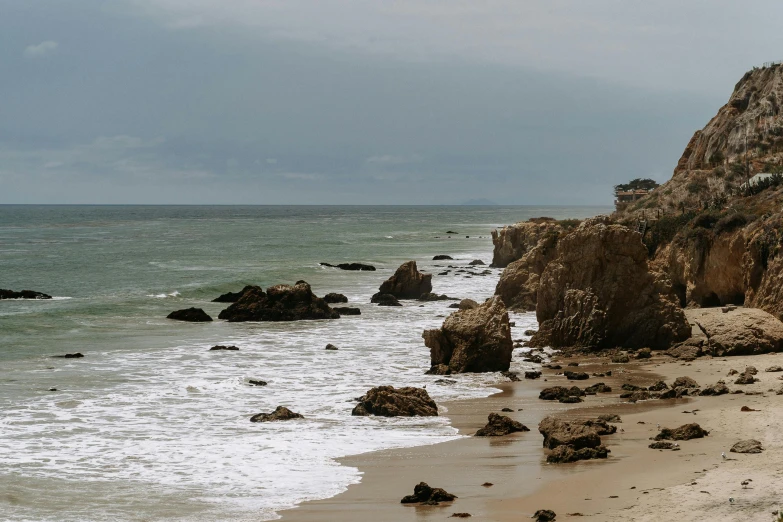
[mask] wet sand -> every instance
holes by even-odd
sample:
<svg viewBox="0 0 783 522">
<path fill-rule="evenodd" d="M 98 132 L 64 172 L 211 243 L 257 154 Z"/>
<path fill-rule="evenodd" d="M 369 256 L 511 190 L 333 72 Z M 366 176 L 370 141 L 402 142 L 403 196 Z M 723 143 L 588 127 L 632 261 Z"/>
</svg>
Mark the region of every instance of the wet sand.
<svg viewBox="0 0 783 522">
<path fill-rule="evenodd" d="M 560 520 L 579 513 L 581 520 L 642 521 L 673 517 L 680 520 L 771 520 L 782 488 L 776 486 L 783 474 L 782 426 L 783 398 L 765 390 L 781 387 L 780 373 L 764 373 L 763 368 L 783 362 L 783 355 L 771 355 L 715 359 L 705 358 L 686 364 L 657 354 L 649 363 L 609 364 L 600 359 L 582 360 L 579 370 L 591 373 L 613 370 L 613 376 L 573 383 L 547 369 L 543 379 L 499 385 L 503 391 L 488 398 L 441 404 L 454 426 L 464 435 L 471 435 L 485 424 L 488 413 L 511 407 L 513 413 L 503 413 L 528 426 L 532 431 L 500 437 L 470 437 L 431 446 L 375 452 L 342 459 L 341 464 L 359 468 L 363 473 L 362 481 L 336 497 L 307 503 L 282 513 L 283 521 L 440 521 L 456 513 L 471 513 L 472 519 L 503 522 L 528 518 L 538 509 L 553 509 Z M 609 459 L 557 465 L 547 464 L 537 424 L 544 416 L 555 413 L 569 417 L 588 418 L 607 412 L 622 415 L 617 434 L 601 438 L 611 451 Z M 731 389 L 765 393 L 758 395 L 730 395 L 670 400 L 651 400 L 629 405 L 618 397 L 622 382 L 646 386 L 662 378 L 670 383 L 675 377 L 688 375 L 705 387 L 723 378 Z M 649 439 L 657 433 L 656 424 L 672 428 L 695 421 L 712 433 L 706 438 L 680 442 L 681 452 L 648 449 Z M 588 396 L 583 404 L 567 405 L 537 399 L 543 387 L 568 384 L 582 387 L 603 381 L 613 387 L 613 393 Z M 435 506 L 403 505 L 399 502 L 420 480 L 459 496 L 456 501 Z M 726 375 L 730 367 L 742 371 L 747 363 L 758 367 L 760 383 L 738 386 Z M 729 453 L 730 446 L 746 437 L 761 440 L 767 450 L 759 456 Z M 751 477 L 752 486 L 743 489 L 740 481 Z M 743 404 L 761 412 L 739 412 Z M 730 457 L 723 461 L 721 451 Z"/>
</svg>

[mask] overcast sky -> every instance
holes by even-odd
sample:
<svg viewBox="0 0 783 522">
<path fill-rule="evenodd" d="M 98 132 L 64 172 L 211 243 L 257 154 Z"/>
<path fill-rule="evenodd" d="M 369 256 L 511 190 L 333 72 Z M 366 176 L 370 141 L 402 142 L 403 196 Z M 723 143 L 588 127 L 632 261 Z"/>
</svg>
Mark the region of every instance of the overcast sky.
<svg viewBox="0 0 783 522">
<path fill-rule="evenodd" d="M 745 71 L 766 61 L 783 59 L 783 3 L 778 0 L 655 0 L 225 0 L 0 0 L 0 203 L 64 203 L 453 204 L 481 197 L 503 204 L 611 204 L 611 185 L 639 176 L 667 180 L 690 136 L 714 115 Z"/>
</svg>

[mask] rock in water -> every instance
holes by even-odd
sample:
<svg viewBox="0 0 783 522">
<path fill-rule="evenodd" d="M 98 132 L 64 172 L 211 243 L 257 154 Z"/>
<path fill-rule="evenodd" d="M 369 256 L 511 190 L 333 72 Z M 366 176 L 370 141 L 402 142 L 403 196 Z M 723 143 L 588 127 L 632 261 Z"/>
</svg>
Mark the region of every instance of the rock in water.
<svg viewBox="0 0 783 522">
<path fill-rule="evenodd" d="M 426 482 L 422 482 L 414 487 L 414 494 L 406 496 L 400 502 L 404 504 L 411 503 L 426 503 L 432 505 L 438 504 L 439 502 L 452 501 L 457 498 L 456 495 L 450 494 L 441 488 L 432 488 Z"/>
<path fill-rule="evenodd" d="M 325 350 L 334 351 L 340 350 L 336 346 L 330 343 L 326 345 Z"/>
<path fill-rule="evenodd" d="M 71 353 L 63 355 L 53 356 L 55 358 L 64 358 L 68 359 L 75 358 L 83 358 L 84 356 L 82 353 L 78 352 L 74 353 Z"/>
<path fill-rule="evenodd" d="M 339 314 L 330 308 L 324 300 L 314 295 L 308 283 L 299 280 L 294 286 L 286 285 L 278 285 L 267 288 L 266 294 L 260 287 L 253 287 L 244 294 L 240 300 L 230 306 L 219 314 L 219 319 L 225 319 L 231 322 L 256 321 L 284 321 L 330 319 L 339 318 Z"/>
<path fill-rule="evenodd" d="M 438 416 L 437 405 L 430 397 L 425 389 L 412 387 L 395 388 L 391 386 L 380 386 L 371 389 L 359 399 L 359 403 L 352 411 L 353 416 L 366 416 L 371 415 L 391 417 L 398 416 Z"/>
<path fill-rule="evenodd" d="M 191 322 L 209 322 L 213 320 L 203 309 L 191 307 L 191 308 L 171 312 L 167 317 L 169 319 Z"/>
<path fill-rule="evenodd" d="M 511 433 L 529 431 L 529 428 L 519 422 L 515 421 L 508 417 L 494 413 L 490 413 L 488 417 L 488 421 L 487 425 L 476 432 L 475 436 L 488 436 L 492 437 L 497 436 L 503 436 Z"/>
<path fill-rule="evenodd" d="M 350 271 L 375 271 L 376 269 L 374 266 L 360 263 L 342 263 L 335 265 L 329 263 L 321 262 L 320 265 Z"/>
<path fill-rule="evenodd" d="M 5 299 L 38 299 L 43 300 L 52 299 L 52 296 L 40 292 L 28 290 L 23 290 L 19 292 L 11 291 L 13 290 L 0 289 L 0 300 Z"/>
<path fill-rule="evenodd" d="M 433 368 L 443 365 L 448 366 L 451 373 L 508 371 L 513 349 L 508 314 L 501 299 L 495 296 L 473 310 L 460 310 L 453 313 L 446 319 L 440 329 L 425 330 L 422 336 L 431 353 L 431 364 Z"/>
<path fill-rule="evenodd" d="M 633 348 L 668 348 L 671 344 L 691 337 L 691 327 L 671 288 L 648 268 L 648 253 L 638 233 L 620 225 L 611 224 L 606 217 L 588 219 L 574 231 L 558 241 L 556 257 L 547 265 L 541 276 L 538 291 L 536 313 L 540 326 L 529 345 L 563 347 L 572 346 L 606 348 L 618 347 Z"/>
<path fill-rule="evenodd" d="M 447 255 L 437 255 L 433 257 L 433 260 L 453 260 L 453 258 L 451 256 Z"/>
<path fill-rule="evenodd" d="M 254 415 L 250 418 L 250 422 L 262 422 L 281 421 L 304 418 L 301 414 L 296 413 L 283 406 L 279 406 L 271 413 L 261 413 Z"/>
<path fill-rule="evenodd" d="M 675 429 L 663 428 L 660 433 L 653 439 L 657 441 L 664 440 L 688 440 L 696 438 L 702 438 L 708 435 L 709 432 L 703 429 L 696 423 L 690 423 L 692 424 L 687 424 Z"/>
<path fill-rule="evenodd" d="M 371 303 L 376 303 L 380 306 L 403 306 L 394 295 L 388 294 L 383 294 L 379 292 L 375 294 L 371 297 Z"/>
<path fill-rule="evenodd" d="M 347 303 L 348 299 L 345 295 L 337 293 L 328 293 L 323 298 L 325 302 L 330 304 L 337 303 Z"/>
<path fill-rule="evenodd" d="M 233 303 L 238 301 L 244 294 L 246 292 L 253 288 L 253 286 L 249 285 L 244 287 L 241 291 L 237 292 L 229 292 L 221 295 L 212 301 L 213 302 Z"/>
<path fill-rule="evenodd" d="M 475 301 L 471 299 L 465 299 L 461 300 L 457 307 L 460 310 L 471 310 L 477 308 L 478 308 L 479 304 Z"/>
<path fill-rule="evenodd" d="M 730 450 L 730 452 L 741 453 L 749 453 L 754 454 L 761 453 L 764 449 L 761 442 L 753 439 L 749 439 L 735 443 Z"/>
<path fill-rule="evenodd" d="M 468 264 L 471 266 L 476 266 L 485 265 L 485 264 L 482 260 L 478 259 L 472 261 Z"/>
<path fill-rule="evenodd" d="M 236 346 L 217 345 L 210 348 L 210 351 L 237 351 L 240 349 Z"/>
<path fill-rule="evenodd" d="M 347 315 L 361 315 L 360 309 L 355 307 L 334 307 L 333 310 L 342 316 Z"/>
<path fill-rule="evenodd" d="M 418 271 L 416 261 L 409 261 L 399 266 L 394 275 L 380 285 L 379 293 L 384 294 L 390 294 L 400 299 L 416 299 L 425 294 L 432 292 L 431 274 L 424 274 Z"/>
</svg>

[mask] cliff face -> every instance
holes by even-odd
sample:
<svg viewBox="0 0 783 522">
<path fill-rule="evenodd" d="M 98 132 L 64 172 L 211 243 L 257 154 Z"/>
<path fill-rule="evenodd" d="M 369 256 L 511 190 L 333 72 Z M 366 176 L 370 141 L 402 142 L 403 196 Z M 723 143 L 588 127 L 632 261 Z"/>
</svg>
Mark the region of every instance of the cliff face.
<svg viewBox="0 0 783 522">
<path fill-rule="evenodd" d="M 504 227 L 491 232 L 494 246 L 492 267 L 506 267 L 512 262 L 520 259 L 538 244 L 541 239 L 561 229 L 560 225 L 552 218 L 535 218 L 531 220 Z"/>
</svg>

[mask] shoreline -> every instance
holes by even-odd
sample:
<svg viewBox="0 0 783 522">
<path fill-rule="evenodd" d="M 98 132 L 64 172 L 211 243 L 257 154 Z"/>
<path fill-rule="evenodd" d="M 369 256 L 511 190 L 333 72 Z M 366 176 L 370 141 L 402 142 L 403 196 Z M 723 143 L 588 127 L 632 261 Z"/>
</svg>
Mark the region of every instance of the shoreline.
<svg viewBox="0 0 783 522">
<path fill-rule="evenodd" d="M 496 384 L 502 391 L 485 398 L 445 402 L 440 404 L 460 435 L 471 435 L 486 423 L 487 414 L 509 406 L 514 412 L 505 414 L 525 424 L 531 431 L 499 437 L 467 437 L 432 445 L 367 453 L 338 459 L 339 464 L 359 468 L 362 480 L 332 498 L 306 502 L 278 513 L 285 522 L 337 519 L 348 521 L 400 521 L 439 520 L 457 513 L 471 513 L 472 519 L 505 522 L 530 517 L 537 509 L 552 509 L 562 518 L 575 513 L 588 520 L 659 520 L 662 515 L 680 515 L 682 520 L 744 520 L 770 519 L 775 501 L 776 455 L 783 455 L 777 448 L 783 436 L 775 434 L 775 394 L 762 392 L 779 384 L 776 373 L 763 373 L 763 367 L 780 362 L 780 354 L 719 358 L 704 357 L 687 364 L 656 353 L 652 360 L 614 365 L 599 357 L 560 359 L 580 362 L 580 370 L 590 373 L 613 369 L 613 377 L 589 379 L 587 385 L 602 381 L 613 387 L 613 393 L 590 396 L 583 404 L 567 405 L 537 399 L 541 388 L 571 382 L 547 369 L 541 379 Z M 537 423 L 548 414 L 574 418 L 593 418 L 601 413 L 616 413 L 623 417 L 616 434 L 601 438 L 611 451 L 608 459 L 555 465 L 547 464 Z M 724 378 L 731 388 L 760 394 L 641 401 L 632 405 L 617 397 L 624 382 L 647 386 L 660 379 L 670 382 L 679 376 L 691 376 L 704 387 Z M 695 421 L 711 432 L 707 438 L 681 442 L 682 450 L 677 452 L 648 449 L 649 439 L 657 433 L 656 424 L 672 428 Z M 456 501 L 435 506 L 409 506 L 398 502 L 421 480 L 459 496 Z M 732 385 L 726 374 L 731 367 L 741 370 L 747 364 L 757 365 L 761 382 L 743 386 Z M 762 455 L 741 455 L 728 452 L 732 444 L 747 437 L 761 439 L 767 449 Z M 753 478 L 755 489 L 741 487 L 739 478 Z M 743 404 L 761 412 L 740 413 Z M 731 456 L 725 461 L 720 458 L 721 451 Z M 733 505 L 728 502 L 729 495 L 737 498 Z M 486 481 L 495 485 L 483 488 Z"/>
</svg>

